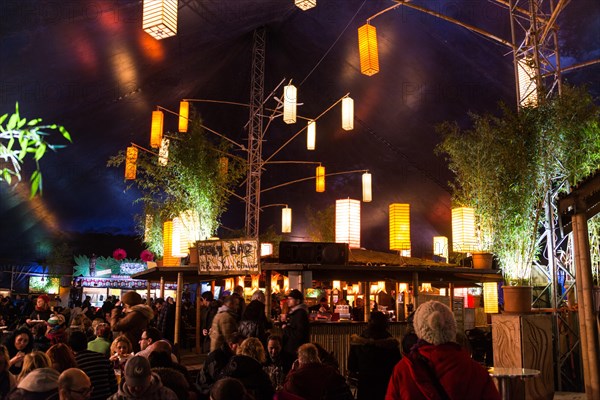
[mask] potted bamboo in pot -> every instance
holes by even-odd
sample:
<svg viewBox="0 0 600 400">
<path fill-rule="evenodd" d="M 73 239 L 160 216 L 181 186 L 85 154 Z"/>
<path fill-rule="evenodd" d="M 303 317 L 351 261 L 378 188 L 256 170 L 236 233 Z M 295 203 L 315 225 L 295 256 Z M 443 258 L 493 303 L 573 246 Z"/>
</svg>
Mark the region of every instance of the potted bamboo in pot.
<svg viewBox="0 0 600 400">
<path fill-rule="evenodd" d="M 537 241 L 541 232 L 540 223 L 544 218 L 544 201 L 557 176 L 565 176 L 568 183 L 574 183 L 598 167 L 600 160 L 600 136 L 598 126 L 598 109 L 588 94 L 582 89 L 565 88 L 561 97 L 552 99 L 536 108 L 525 108 L 516 113 L 503 106 L 501 116 L 485 115 L 471 115 L 472 128 L 463 130 L 455 123 L 444 123 L 438 129 L 443 138 L 437 150 L 446 155 L 455 178 L 451 184 L 453 191 L 453 202 L 457 205 L 475 208 L 478 231 L 492 242 L 491 248 L 498 259 L 505 279 L 505 312 L 529 311 L 531 307 L 531 270 L 534 259 L 538 253 Z M 508 293 L 513 287 L 520 288 L 513 290 L 526 291 L 525 309 L 515 309 Z"/>
</svg>

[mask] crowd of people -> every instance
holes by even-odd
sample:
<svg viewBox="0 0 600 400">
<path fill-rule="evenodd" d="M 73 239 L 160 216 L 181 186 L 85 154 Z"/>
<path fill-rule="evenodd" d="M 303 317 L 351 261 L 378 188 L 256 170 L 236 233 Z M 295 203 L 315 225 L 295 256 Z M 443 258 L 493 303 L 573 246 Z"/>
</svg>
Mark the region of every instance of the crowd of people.
<svg viewBox="0 0 600 400">
<path fill-rule="evenodd" d="M 210 292 L 204 292 L 198 305 L 201 309 L 202 347 L 208 354 L 201 370 L 194 379 L 173 351 L 174 301 L 159 299 L 147 304 L 136 291 L 126 292 L 121 299 L 110 297 L 97 309 L 87 299 L 64 308 L 45 295 L 38 296 L 27 311 L 27 305 L 5 298 L 0 299 L 1 322 L 12 332 L 0 348 L 0 399 L 99 399 L 155 399 L 266 400 L 379 399 L 499 399 L 498 393 L 486 370 L 472 359 L 456 341 L 456 322 L 448 307 L 438 302 L 426 302 L 414 314 L 414 332 L 403 337 L 401 343 L 389 333 L 387 315 L 373 311 L 363 334 L 351 336 L 347 368 L 349 376 L 341 376 L 335 356 L 316 343 L 310 343 L 308 310 L 301 292 L 294 289 L 287 294 L 283 313 L 273 323 L 266 317 L 264 292 L 256 291 L 247 305 L 242 288 L 238 287 L 218 300 Z"/>
</svg>

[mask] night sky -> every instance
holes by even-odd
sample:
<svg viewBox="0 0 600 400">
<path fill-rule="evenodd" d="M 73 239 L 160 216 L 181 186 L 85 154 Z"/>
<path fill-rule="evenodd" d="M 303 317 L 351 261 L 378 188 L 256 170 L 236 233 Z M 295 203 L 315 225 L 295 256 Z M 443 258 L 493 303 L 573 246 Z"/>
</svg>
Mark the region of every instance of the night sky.
<svg viewBox="0 0 600 400">
<path fill-rule="evenodd" d="M 442 20 L 402 7 L 373 19 L 378 32 L 380 72 L 370 77 L 360 74 L 356 31 L 371 16 L 395 3 L 389 1 L 319 0 L 316 8 L 303 12 L 289 0 L 219 0 L 180 2 L 178 36 L 157 42 L 141 30 L 142 2 L 120 0 L 78 1 L 51 1 L 11 0 L 0 3 L 0 46 L 3 56 L 0 65 L 0 113 L 11 112 L 17 100 L 24 115 L 62 124 L 71 132 L 74 143 L 43 159 L 44 197 L 28 202 L 26 183 L 15 190 L 0 183 L 0 259 L 43 252 L 49 237 L 59 233 L 82 232 L 133 234 L 136 191 L 124 192 L 123 169 L 106 168 L 107 159 L 132 143 L 149 147 L 150 115 L 157 105 L 176 111 L 181 98 L 194 98 L 249 102 L 252 29 L 265 24 L 267 31 L 265 96 L 284 78 L 292 79 L 298 90 L 300 116 L 315 117 L 349 91 L 355 102 L 355 130 L 342 131 L 339 105 L 318 121 L 317 150 L 310 152 L 305 149 L 305 135 L 301 135 L 274 159 L 321 161 L 329 173 L 367 168 L 373 175 L 373 203 L 362 203 L 362 246 L 374 250 L 388 249 L 388 205 L 393 202 L 410 203 L 413 256 L 429 256 L 434 235 L 450 236 L 450 192 L 447 182 L 452 178 L 443 159 L 432 151 L 439 140 L 434 126 L 450 119 L 466 127 L 469 112 L 495 112 L 501 100 L 515 108 L 512 56 L 507 47 Z M 326 193 L 314 193 L 314 180 L 264 193 L 261 204 L 286 203 L 294 210 L 292 240 L 306 240 L 304 210 L 308 204 L 318 210 L 346 197 L 361 199 L 360 173 L 328 178 Z M 600 58 L 600 1 L 585 0 L 570 3 L 558 21 L 563 66 Z M 508 11 L 491 1 L 417 1 L 413 2 L 510 39 Z M 246 142 L 247 109 L 196 103 L 206 125 L 240 142 Z M 263 173 L 263 188 L 314 174 L 314 165 L 272 165 Z M 301 128 L 302 122 L 288 126 L 278 119 L 266 134 L 262 152 L 265 158 Z M 565 74 L 564 82 L 588 85 L 594 96 L 600 95 L 600 63 Z M 221 222 L 228 228 L 239 229 L 244 226 L 244 205 L 234 198 Z M 280 208 L 270 207 L 261 216 L 261 228 L 280 223 Z M 165 131 L 177 130 L 177 117 L 165 115 Z M 265 106 L 276 106 L 272 99 Z"/>
</svg>

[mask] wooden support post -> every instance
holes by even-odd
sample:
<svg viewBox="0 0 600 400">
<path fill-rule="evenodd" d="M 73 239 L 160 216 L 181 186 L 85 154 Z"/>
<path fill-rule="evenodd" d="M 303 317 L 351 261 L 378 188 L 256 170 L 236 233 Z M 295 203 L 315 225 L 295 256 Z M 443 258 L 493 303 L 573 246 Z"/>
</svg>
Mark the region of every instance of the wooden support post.
<svg viewBox="0 0 600 400">
<path fill-rule="evenodd" d="M 151 283 L 148 279 L 147 284 L 147 305 L 151 306 Z"/>
<path fill-rule="evenodd" d="M 413 301 L 413 311 L 417 311 L 415 310 L 417 309 L 419 304 L 418 300 L 419 292 L 419 279 L 418 272 L 413 272 L 412 275 L 412 283 L 413 291 L 412 289 Z"/>
<path fill-rule="evenodd" d="M 371 281 L 367 281 L 363 283 L 363 289 L 365 298 L 364 301 L 364 322 L 368 322 L 370 318 L 371 309 L 370 290 Z"/>
<path fill-rule="evenodd" d="M 448 286 L 449 307 L 454 313 L 454 287 L 453 283 L 450 282 Z"/>
<path fill-rule="evenodd" d="M 202 282 L 198 281 L 196 291 L 196 307 L 195 309 L 196 313 L 195 317 L 196 321 L 195 330 L 195 350 L 196 354 L 201 354 L 201 309 L 200 305 L 201 301 L 201 283 Z"/>
<path fill-rule="evenodd" d="M 181 323 L 182 301 L 181 296 L 182 298 L 183 278 L 183 273 L 179 272 L 177 275 L 176 303 L 175 321 L 174 334 L 174 343 L 175 345 L 179 344 L 180 328 Z"/>
<path fill-rule="evenodd" d="M 396 294 L 395 301 L 395 308 L 394 306 L 396 317 L 396 321 L 400 321 L 401 316 L 400 312 L 401 308 L 400 301 L 401 297 L 400 288 L 400 284 L 397 280 L 395 283 L 395 290 Z"/>
<path fill-rule="evenodd" d="M 265 270 L 265 312 L 266 316 L 269 321 L 271 320 L 272 298 L 272 272 L 271 270 L 267 270 L 266 272 Z"/>
<path fill-rule="evenodd" d="M 587 218 L 585 213 L 577 213 L 572 218 L 574 246 L 574 255 L 577 275 L 577 284 L 578 300 L 578 311 L 581 329 L 581 321 L 584 322 L 583 326 L 584 330 L 580 330 L 580 334 L 582 345 L 582 351 L 584 363 L 584 373 L 586 394 L 589 399 L 600 399 L 599 357 L 597 324 L 593 309 L 593 301 L 592 297 L 593 289 L 593 282 L 592 278 L 588 229 L 587 226 Z M 587 374 L 585 359 L 587 353 Z M 586 210 L 583 206 L 580 210 Z M 587 349 L 583 348 L 585 344 Z"/>
<path fill-rule="evenodd" d="M 164 277 L 161 276 L 160 279 L 160 298 L 165 299 L 165 284 Z"/>
</svg>

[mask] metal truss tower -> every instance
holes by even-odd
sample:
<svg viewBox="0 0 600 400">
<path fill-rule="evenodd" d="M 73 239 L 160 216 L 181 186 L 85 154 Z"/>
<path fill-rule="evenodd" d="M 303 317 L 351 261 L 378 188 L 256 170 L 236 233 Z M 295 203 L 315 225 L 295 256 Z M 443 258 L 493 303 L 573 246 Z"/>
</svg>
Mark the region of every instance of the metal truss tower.
<svg viewBox="0 0 600 400">
<path fill-rule="evenodd" d="M 259 27 L 254 31 L 253 40 L 250 99 L 248 130 L 248 142 L 246 208 L 246 219 L 245 224 L 247 237 L 258 240 L 259 228 L 260 202 L 262 160 L 263 122 L 264 84 L 266 43 L 266 32 L 265 27 Z"/>
<path fill-rule="evenodd" d="M 545 217 L 540 228 L 543 232 L 537 244 L 543 250 L 542 257 L 534 263 L 534 272 L 546 282 L 545 286 L 537 289 L 534 295 L 534 305 L 551 308 L 553 315 L 553 349 L 555 365 L 556 390 L 581 390 L 583 386 L 582 377 L 580 339 L 578 326 L 577 313 L 569 308 L 567 298 L 575 295 L 576 278 L 572 258 L 572 247 L 569 238 L 560 226 L 558 208 L 558 193 L 568 184 L 564 176 L 552 178 L 552 187 L 545 198 Z M 496 0 L 498 2 L 508 6 L 509 10 L 517 102 L 519 107 L 532 106 L 542 103 L 555 92 L 561 93 L 561 69 L 556 20 L 568 1 L 560 0 Z"/>
</svg>

